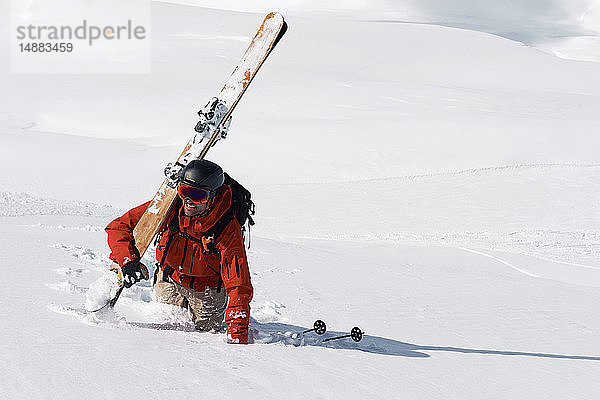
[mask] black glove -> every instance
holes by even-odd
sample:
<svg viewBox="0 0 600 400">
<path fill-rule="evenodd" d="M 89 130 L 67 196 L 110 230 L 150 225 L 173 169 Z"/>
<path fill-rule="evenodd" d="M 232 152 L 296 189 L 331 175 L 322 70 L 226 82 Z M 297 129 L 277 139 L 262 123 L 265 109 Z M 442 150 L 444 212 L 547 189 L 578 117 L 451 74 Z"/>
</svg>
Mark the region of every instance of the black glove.
<svg viewBox="0 0 600 400">
<path fill-rule="evenodd" d="M 125 288 L 130 288 L 131 286 L 145 278 L 144 273 L 142 270 L 140 260 L 135 260 L 127 263 L 122 267 L 123 281 Z"/>
</svg>

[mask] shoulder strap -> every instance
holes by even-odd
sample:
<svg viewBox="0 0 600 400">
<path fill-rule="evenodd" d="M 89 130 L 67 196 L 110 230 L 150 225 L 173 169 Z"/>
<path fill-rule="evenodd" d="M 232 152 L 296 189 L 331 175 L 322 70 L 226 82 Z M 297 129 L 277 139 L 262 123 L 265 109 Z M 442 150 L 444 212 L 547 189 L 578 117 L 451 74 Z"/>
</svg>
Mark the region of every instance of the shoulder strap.
<svg viewBox="0 0 600 400">
<path fill-rule="evenodd" d="M 179 230 L 179 210 L 182 205 L 183 204 L 181 200 L 177 197 L 172 207 L 172 211 L 171 211 L 173 215 L 171 219 L 167 225 L 161 232 L 161 233 L 168 229 L 169 231 L 174 232 L 178 232 Z"/>
<path fill-rule="evenodd" d="M 212 236 L 216 239 L 222 232 L 235 216 L 235 209 L 231 206 L 216 223 L 203 234 L 204 237 L 210 237 Z"/>
</svg>

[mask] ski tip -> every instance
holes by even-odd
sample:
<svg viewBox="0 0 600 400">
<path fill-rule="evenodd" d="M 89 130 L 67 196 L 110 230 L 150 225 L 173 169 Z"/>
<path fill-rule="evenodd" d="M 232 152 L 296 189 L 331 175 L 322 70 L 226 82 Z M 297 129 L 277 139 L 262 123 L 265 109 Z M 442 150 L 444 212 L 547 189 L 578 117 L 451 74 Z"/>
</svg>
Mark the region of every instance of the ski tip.
<svg viewBox="0 0 600 400">
<path fill-rule="evenodd" d="M 287 23 L 284 21 L 278 34 L 274 42 L 272 47 L 274 47 L 276 46 L 287 31 L 288 27 Z"/>
<path fill-rule="evenodd" d="M 283 15 L 281 15 L 281 13 L 277 11 L 271 11 L 270 14 L 269 12 L 265 18 L 266 19 L 275 18 L 283 20 Z"/>
<path fill-rule="evenodd" d="M 282 14 L 276 11 L 271 11 L 273 12 L 268 13 L 266 17 L 265 16 L 265 20 L 274 19 L 278 20 L 276 21 L 282 23 L 286 22 L 285 21 L 284 18 Z"/>
</svg>

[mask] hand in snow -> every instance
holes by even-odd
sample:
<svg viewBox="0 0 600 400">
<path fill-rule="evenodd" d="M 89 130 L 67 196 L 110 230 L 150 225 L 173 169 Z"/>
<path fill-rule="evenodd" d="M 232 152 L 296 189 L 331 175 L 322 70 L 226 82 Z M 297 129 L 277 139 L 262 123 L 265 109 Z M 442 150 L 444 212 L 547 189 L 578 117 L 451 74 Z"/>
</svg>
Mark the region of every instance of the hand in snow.
<svg viewBox="0 0 600 400">
<path fill-rule="evenodd" d="M 140 281 L 143 279 L 148 279 L 142 267 L 147 271 L 146 267 L 138 260 L 134 260 L 127 263 L 122 267 L 123 281 L 124 286 L 127 288 Z"/>
</svg>

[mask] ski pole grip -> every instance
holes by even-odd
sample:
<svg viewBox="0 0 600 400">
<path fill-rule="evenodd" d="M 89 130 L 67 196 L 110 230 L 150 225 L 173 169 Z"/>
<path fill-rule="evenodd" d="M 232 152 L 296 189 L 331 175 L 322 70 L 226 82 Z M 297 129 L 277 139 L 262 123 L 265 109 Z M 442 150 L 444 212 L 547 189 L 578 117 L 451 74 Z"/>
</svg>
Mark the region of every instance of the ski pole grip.
<svg viewBox="0 0 600 400">
<path fill-rule="evenodd" d="M 140 263 L 140 268 L 142 271 L 144 281 L 149 279 L 149 271 L 147 267 L 142 263 Z"/>
</svg>

